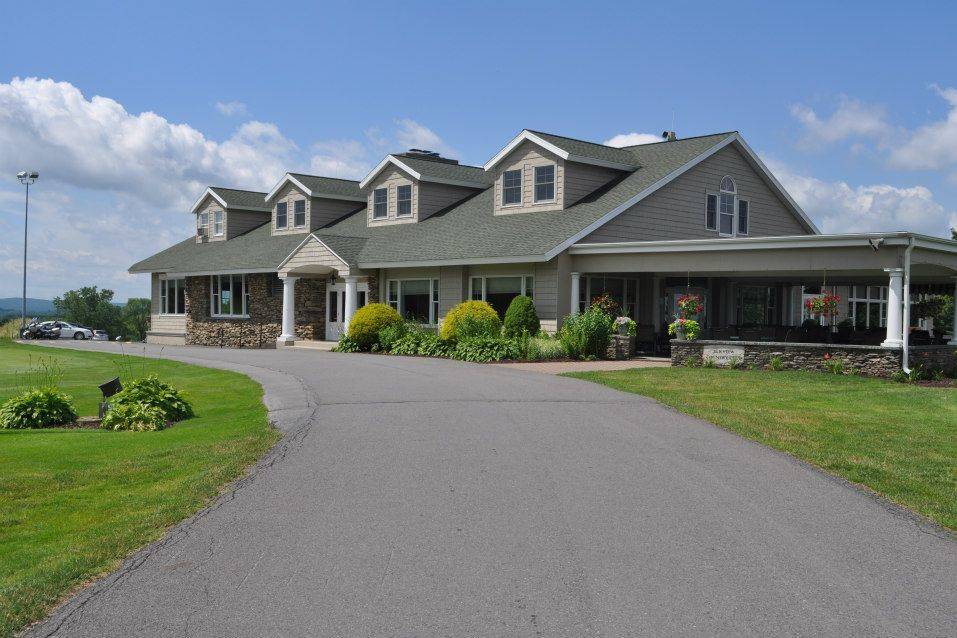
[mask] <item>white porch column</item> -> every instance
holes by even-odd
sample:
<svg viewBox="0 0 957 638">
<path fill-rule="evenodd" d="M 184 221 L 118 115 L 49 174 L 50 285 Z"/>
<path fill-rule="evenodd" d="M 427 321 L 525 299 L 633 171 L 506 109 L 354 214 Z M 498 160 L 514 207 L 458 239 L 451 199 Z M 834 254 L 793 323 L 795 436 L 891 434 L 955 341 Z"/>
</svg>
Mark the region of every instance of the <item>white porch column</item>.
<svg viewBox="0 0 957 638">
<path fill-rule="evenodd" d="M 955 278 L 954 301 L 955 299 L 952 325 L 951 330 L 952 338 L 947 344 L 953 346 L 957 346 L 957 276 Z"/>
<path fill-rule="evenodd" d="M 580 284 L 580 272 L 572 272 L 571 275 L 571 293 L 570 291 L 571 301 L 570 314 L 573 316 L 579 314 Z"/>
<path fill-rule="evenodd" d="M 898 348 L 903 346 L 903 320 L 902 315 L 903 287 L 903 268 L 888 268 L 884 271 L 889 274 L 889 282 L 886 329 L 886 337 L 881 346 L 891 348 Z"/>
<path fill-rule="evenodd" d="M 352 318 L 355 313 L 357 304 L 357 287 L 358 277 L 354 276 L 345 276 L 344 279 L 346 288 L 345 292 L 344 327 L 344 333 L 348 333 L 348 328 Z"/>
<path fill-rule="evenodd" d="M 295 339 L 295 283 L 298 277 L 284 277 L 283 282 L 282 326 L 282 333 L 276 341 L 281 344 L 288 345 L 293 343 Z"/>
</svg>

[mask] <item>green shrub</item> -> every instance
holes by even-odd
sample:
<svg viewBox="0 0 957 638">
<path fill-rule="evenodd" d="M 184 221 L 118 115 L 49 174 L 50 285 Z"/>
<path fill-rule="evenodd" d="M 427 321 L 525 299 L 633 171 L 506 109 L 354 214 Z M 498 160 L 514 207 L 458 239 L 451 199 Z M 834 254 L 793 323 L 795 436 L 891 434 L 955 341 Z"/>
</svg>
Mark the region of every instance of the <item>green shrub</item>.
<svg viewBox="0 0 957 638">
<path fill-rule="evenodd" d="M 558 340 L 550 338 L 533 337 L 529 339 L 524 358 L 530 361 L 540 361 L 560 359 L 567 357 L 567 353 L 562 343 Z"/>
<path fill-rule="evenodd" d="M 768 368 L 773 371 L 782 371 L 785 367 L 782 358 L 779 356 L 772 356 L 769 361 Z"/>
<path fill-rule="evenodd" d="M 113 430 L 146 431 L 155 431 L 164 429 L 169 421 L 165 418 L 163 410 L 153 405 L 143 404 L 125 403 L 127 404 L 111 405 L 101 423 L 101 428 Z"/>
<path fill-rule="evenodd" d="M 527 296 L 517 296 L 511 302 L 506 311 L 503 326 L 503 335 L 510 338 L 516 338 L 525 333 L 529 335 L 536 335 L 541 329 L 540 321 L 531 298 Z"/>
<path fill-rule="evenodd" d="M 0 429 L 14 429 L 56 427 L 74 422 L 77 417 L 71 398 L 55 388 L 48 387 L 28 390 L 6 400 L 0 407 Z"/>
<path fill-rule="evenodd" d="M 717 367 L 716 362 L 712 357 L 704 357 L 702 360 L 702 367 L 705 368 L 712 369 Z"/>
<path fill-rule="evenodd" d="M 373 345 L 378 343 L 379 334 L 382 329 L 390 325 L 402 322 L 402 318 L 396 310 L 387 304 L 379 303 L 372 303 L 358 309 L 353 316 L 348 327 L 348 337 L 357 344 L 360 350 L 369 351 Z"/>
<path fill-rule="evenodd" d="M 520 358 L 519 346 L 515 340 L 498 337 L 474 337 L 462 340 L 456 343 L 453 358 L 464 361 L 475 362 L 493 362 Z"/>
<path fill-rule="evenodd" d="M 843 375 L 845 371 L 845 368 L 843 359 L 834 358 L 825 360 L 824 365 L 825 370 L 832 374 L 839 375 Z"/>
<path fill-rule="evenodd" d="M 449 311 L 442 324 L 439 336 L 445 340 L 460 340 L 478 337 L 498 337 L 501 331 L 501 321 L 496 311 L 486 302 L 472 300 L 458 304 Z"/>
<path fill-rule="evenodd" d="M 337 344 L 331 351 L 338 352 L 351 353 L 360 351 L 359 344 L 347 336 L 343 335 L 340 339 Z"/>
<path fill-rule="evenodd" d="M 416 326 L 411 326 L 406 322 L 402 322 L 394 323 L 386 326 L 379 331 L 378 340 L 379 344 L 384 351 L 389 351 L 397 340 L 410 332 Z"/>
<path fill-rule="evenodd" d="M 569 356 L 580 359 L 589 358 L 605 358 L 611 337 L 613 318 L 594 304 L 583 313 L 565 318 L 559 336 L 561 342 Z"/>
<path fill-rule="evenodd" d="M 164 422 L 176 422 L 192 417 L 194 413 L 191 404 L 183 398 L 180 392 L 168 384 L 162 382 L 153 374 L 145 377 L 131 381 L 118 393 L 109 399 L 110 406 L 108 413 L 120 406 L 146 406 L 155 408 L 159 410 Z M 124 408 L 123 413 L 132 415 L 131 408 Z M 133 429 L 131 428 L 112 428 L 116 429 Z"/>
<path fill-rule="evenodd" d="M 454 343 L 442 340 L 439 336 L 430 331 L 418 329 L 410 330 L 404 335 L 398 338 L 392 345 L 389 353 L 399 356 L 407 356 L 450 357 L 454 351 Z"/>
</svg>

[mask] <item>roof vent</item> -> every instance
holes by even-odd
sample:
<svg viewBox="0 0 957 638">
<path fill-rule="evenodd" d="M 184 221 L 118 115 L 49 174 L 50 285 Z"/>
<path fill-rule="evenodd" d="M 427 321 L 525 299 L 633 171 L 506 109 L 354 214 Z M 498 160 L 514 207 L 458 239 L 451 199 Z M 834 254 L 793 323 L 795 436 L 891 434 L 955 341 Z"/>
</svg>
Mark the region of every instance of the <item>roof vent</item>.
<svg viewBox="0 0 957 638">
<path fill-rule="evenodd" d="M 677 140 L 676 131 L 664 131 L 661 136 L 664 141 L 671 142 Z"/>
<path fill-rule="evenodd" d="M 413 148 L 402 154 L 402 155 L 407 157 L 440 162 L 451 164 L 459 164 L 458 160 L 442 157 L 438 152 L 430 150 Z"/>
</svg>

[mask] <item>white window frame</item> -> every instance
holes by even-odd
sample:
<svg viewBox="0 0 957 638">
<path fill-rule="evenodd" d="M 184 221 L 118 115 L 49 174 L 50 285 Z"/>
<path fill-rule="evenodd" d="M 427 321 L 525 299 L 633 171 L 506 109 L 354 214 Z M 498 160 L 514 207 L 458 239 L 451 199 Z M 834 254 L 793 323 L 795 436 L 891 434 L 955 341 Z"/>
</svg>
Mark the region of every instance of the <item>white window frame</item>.
<svg viewBox="0 0 957 638">
<path fill-rule="evenodd" d="M 504 170 L 502 174 L 502 187 L 500 205 L 502 208 L 515 207 L 519 207 L 523 205 L 523 193 L 524 171 L 520 168 Z M 519 177 L 518 186 L 517 186 L 519 197 L 517 202 L 506 202 L 506 184 L 505 177 L 507 173 L 518 173 Z M 513 186 L 507 188 L 517 188 Z"/>
<path fill-rule="evenodd" d="M 859 306 L 863 305 L 865 309 L 865 329 L 880 328 L 885 328 L 886 324 L 888 303 L 888 286 L 876 284 L 859 284 L 864 288 L 865 298 L 855 296 L 856 289 L 859 285 L 851 284 L 848 296 L 848 317 L 852 322 L 856 331 L 857 325 L 856 316 Z M 878 304 L 878 326 L 870 326 L 869 304 Z M 870 298 L 871 288 L 878 288 L 878 298 Z"/>
<path fill-rule="evenodd" d="M 474 280 L 481 279 L 481 295 L 479 300 L 486 301 L 487 283 L 487 279 L 492 278 L 521 278 L 521 295 L 530 297 L 534 300 L 535 277 L 533 273 L 507 273 L 487 275 L 477 275 L 469 277 L 469 289 L 468 300 L 476 300 L 473 295 L 473 288 Z M 528 285 L 530 279 L 532 286 L 531 294 L 528 294 Z"/>
<path fill-rule="evenodd" d="M 288 206 L 287 202 L 277 202 L 276 207 L 276 213 L 275 222 L 277 230 L 287 229 L 289 220 L 288 219 Z M 280 219 L 280 207 L 282 207 L 282 217 L 283 223 L 281 224 L 279 223 Z"/>
<path fill-rule="evenodd" d="M 224 211 L 220 210 L 215 210 L 213 217 L 213 224 L 214 236 L 224 236 Z"/>
<path fill-rule="evenodd" d="M 305 227 L 306 223 L 306 199 L 299 199 L 293 201 L 293 228 L 301 228 Z M 302 223 L 297 223 L 298 212 L 296 210 L 297 206 L 301 203 L 302 205 Z"/>
<path fill-rule="evenodd" d="M 413 216 L 413 189 L 411 184 L 400 184 L 396 186 L 396 218 L 407 218 Z M 403 200 L 400 196 L 400 189 L 404 188 L 408 188 L 408 194 L 409 192 L 408 200 Z M 408 202 L 408 213 L 401 213 L 401 204 L 406 201 Z"/>
<path fill-rule="evenodd" d="M 373 190 L 372 198 L 373 202 L 372 211 L 372 219 L 386 219 L 388 216 L 388 211 L 389 187 L 381 187 Z M 377 202 L 377 194 L 384 191 L 385 195 L 383 202 Z M 381 203 L 383 207 L 383 214 L 379 215 L 377 213 L 377 206 Z"/>
<path fill-rule="evenodd" d="M 205 234 L 208 230 L 208 211 L 203 211 L 198 214 L 197 219 L 197 228 L 200 235 Z"/>
<path fill-rule="evenodd" d="M 705 191 L 705 226 L 706 230 L 714 231 L 721 237 L 749 236 L 750 232 L 751 213 L 750 200 L 739 196 L 736 189 L 736 182 L 730 175 L 726 175 L 719 181 L 719 189 L 715 191 Z M 724 197 L 731 197 L 731 233 L 722 232 L 721 225 L 722 216 L 726 216 L 730 214 L 722 212 L 722 201 Z M 714 197 L 716 206 L 715 213 L 715 223 L 713 227 L 708 225 L 708 201 L 710 197 Z M 739 211 L 742 202 L 747 208 L 747 228 L 742 232 L 739 227 L 740 221 Z M 729 180 L 734 190 L 725 190 L 725 180 Z"/>
<path fill-rule="evenodd" d="M 217 318 L 231 318 L 248 319 L 248 299 L 249 295 L 246 278 L 246 274 L 210 275 L 210 316 Z M 238 280 L 242 282 L 243 294 L 241 297 L 241 313 L 234 313 L 226 314 L 216 311 L 221 307 L 219 301 L 220 296 L 215 290 L 221 290 L 221 279 L 226 277 L 230 278 L 230 292 L 233 293 L 235 289 L 232 282 Z M 216 286 L 214 286 L 214 280 L 218 280 Z M 235 301 L 233 303 L 235 309 Z"/>
<path fill-rule="evenodd" d="M 185 278 L 171 278 L 173 279 L 162 278 L 160 281 L 160 315 L 185 315 L 185 307 L 181 308 L 177 308 L 177 304 L 179 297 L 178 293 L 179 289 L 185 290 Z M 170 302 L 172 299 L 172 311 L 170 311 Z M 172 292 L 172 297 L 169 293 Z"/>
<path fill-rule="evenodd" d="M 423 326 L 433 327 L 437 325 L 439 317 L 439 302 L 440 298 L 439 279 L 426 277 L 409 277 L 401 279 L 389 279 L 386 283 L 386 303 L 395 309 L 404 319 L 404 309 L 402 306 L 402 286 L 403 282 L 412 281 L 429 281 L 429 321 Z M 395 289 L 396 295 L 394 301 L 392 297 L 392 284 L 395 284 Z"/>
<path fill-rule="evenodd" d="M 555 202 L 557 198 L 557 165 L 553 163 L 554 164 L 539 165 L 533 167 L 532 175 L 533 181 L 533 202 L 537 204 Z M 538 170 L 547 168 L 552 167 L 552 178 L 551 182 L 552 188 L 552 197 L 547 199 L 539 199 L 538 196 L 537 187 L 539 184 L 537 177 Z M 542 182 L 543 185 L 550 183 L 548 182 Z"/>
</svg>

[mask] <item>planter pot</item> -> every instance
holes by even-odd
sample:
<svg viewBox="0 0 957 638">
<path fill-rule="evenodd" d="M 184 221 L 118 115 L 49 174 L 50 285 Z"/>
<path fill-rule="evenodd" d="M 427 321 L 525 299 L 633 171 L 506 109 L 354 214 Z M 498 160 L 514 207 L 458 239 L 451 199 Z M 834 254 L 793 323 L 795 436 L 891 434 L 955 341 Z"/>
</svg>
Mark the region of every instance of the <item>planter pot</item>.
<svg viewBox="0 0 957 638">
<path fill-rule="evenodd" d="M 617 326 L 617 334 L 623 336 L 627 336 L 628 332 L 628 325 L 626 324 L 622 324 Z"/>
<path fill-rule="evenodd" d="M 677 328 L 675 332 L 675 336 L 676 340 L 681 341 L 685 341 L 687 340 L 685 330 L 681 328 Z"/>
</svg>

